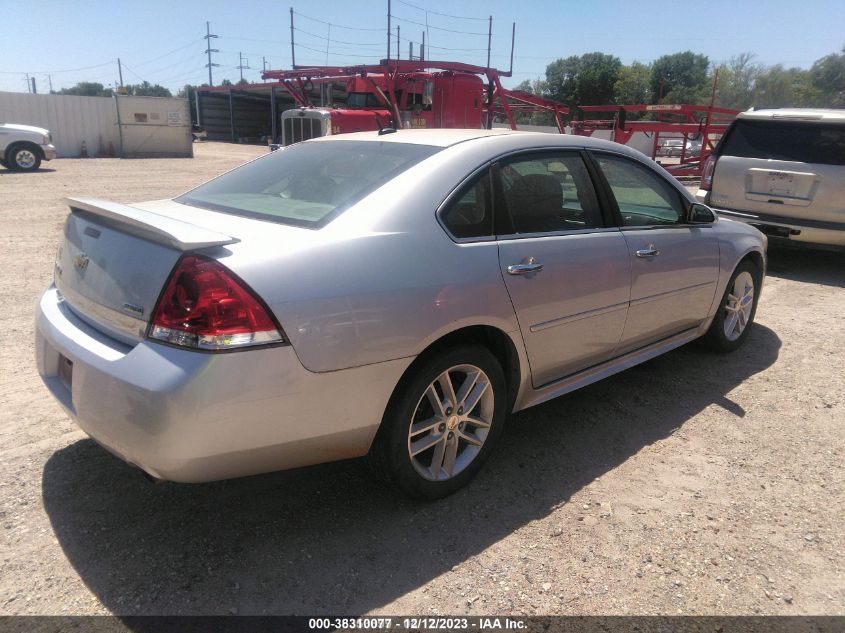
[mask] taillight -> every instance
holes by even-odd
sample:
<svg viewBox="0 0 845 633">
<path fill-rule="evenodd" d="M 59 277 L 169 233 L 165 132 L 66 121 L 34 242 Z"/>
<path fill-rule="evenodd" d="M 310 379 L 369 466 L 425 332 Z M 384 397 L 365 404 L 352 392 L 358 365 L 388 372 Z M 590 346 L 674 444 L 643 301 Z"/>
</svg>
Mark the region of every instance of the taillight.
<svg viewBox="0 0 845 633">
<path fill-rule="evenodd" d="M 713 177 L 715 169 L 717 158 L 714 154 L 710 154 L 705 161 L 702 172 L 700 184 L 700 189 L 707 191 L 712 190 Z"/>
<path fill-rule="evenodd" d="M 284 340 L 279 329 L 268 311 L 249 289 L 223 266 L 216 261 L 197 256 L 184 256 L 178 263 L 171 275 L 154 311 L 149 332 L 150 338 L 176 345 L 206 350 L 220 350 L 280 342 Z"/>
</svg>

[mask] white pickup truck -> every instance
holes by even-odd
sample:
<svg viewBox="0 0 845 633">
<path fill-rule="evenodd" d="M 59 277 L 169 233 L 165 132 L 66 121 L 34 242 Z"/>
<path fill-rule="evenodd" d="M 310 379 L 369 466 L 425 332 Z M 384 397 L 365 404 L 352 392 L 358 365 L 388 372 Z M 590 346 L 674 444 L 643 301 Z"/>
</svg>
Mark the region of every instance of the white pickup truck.
<svg viewBox="0 0 845 633">
<path fill-rule="evenodd" d="M 51 133 L 46 129 L 32 126 L 6 123 L 0 123 L 0 165 L 14 171 L 33 171 L 39 168 L 42 160 L 53 160 L 56 156 L 56 149 L 52 144 Z"/>
</svg>

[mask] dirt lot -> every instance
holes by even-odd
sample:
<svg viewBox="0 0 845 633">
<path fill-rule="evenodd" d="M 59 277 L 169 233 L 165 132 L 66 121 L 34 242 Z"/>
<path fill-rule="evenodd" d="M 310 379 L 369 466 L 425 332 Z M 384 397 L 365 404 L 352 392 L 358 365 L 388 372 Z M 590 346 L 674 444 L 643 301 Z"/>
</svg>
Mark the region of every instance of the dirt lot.
<svg viewBox="0 0 845 633">
<path fill-rule="evenodd" d="M 584 390 L 514 416 L 492 463 L 469 488 L 437 504 L 410 503 L 373 481 L 357 461 L 207 485 L 153 485 L 84 437 L 42 387 L 33 362 L 33 309 L 37 296 L 49 283 L 67 195 L 95 195 L 125 202 L 169 197 L 266 149 L 199 143 L 194 160 L 58 160 L 36 175 L 0 172 L 0 212 L 4 219 L 0 252 L 0 558 L 0 614 L 316 614 L 320 613 L 517 614 L 845 614 L 845 388 L 845 255 L 773 250 L 757 322 L 744 349 L 721 357 L 690 345 Z"/>
</svg>

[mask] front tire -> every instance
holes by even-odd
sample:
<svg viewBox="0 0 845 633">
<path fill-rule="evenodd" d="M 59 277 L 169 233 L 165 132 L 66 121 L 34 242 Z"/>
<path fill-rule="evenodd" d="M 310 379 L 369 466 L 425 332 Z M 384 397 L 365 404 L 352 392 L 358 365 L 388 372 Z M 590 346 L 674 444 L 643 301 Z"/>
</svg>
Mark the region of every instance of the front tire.
<svg viewBox="0 0 845 633">
<path fill-rule="evenodd" d="M 737 267 L 728 283 L 719 308 L 706 335 L 705 340 L 709 347 L 719 352 L 730 352 L 741 346 L 747 337 L 755 317 L 762 277 L 760 269 L 751 260 L 744 260 Z"/>
<path fill-rule="evenodd" d="M 478 345 L 463 345 L 434 355 L 423 361 L 400 382 L 386 410 L 382 425 L 370 452 L 370 460 L 376 472 L 410 496 L 423 499 L 437 499 L 451 494 L 468 483 L 482 467 L 503 427 L 507 405 L 507 390 L 502 367 L 490 351 Z"/>
<path fill-rule="evenodd" d="M 8 168 L 14 171 L 35 171 L 40 167 L 42 159 L 40 149 L 33 145 L 28 143 L 20 143 L 12 146 L 7 155 L 7 160 Z"/>
</svg>

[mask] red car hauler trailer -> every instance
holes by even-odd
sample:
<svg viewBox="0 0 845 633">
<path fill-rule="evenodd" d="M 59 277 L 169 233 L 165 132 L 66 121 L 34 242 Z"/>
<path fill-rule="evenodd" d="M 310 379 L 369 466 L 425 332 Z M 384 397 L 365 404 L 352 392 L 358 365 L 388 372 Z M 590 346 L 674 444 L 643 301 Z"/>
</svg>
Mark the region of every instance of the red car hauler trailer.
<svg viewBox="0 0 845 633">
<path fill-rule="evenodd" d="M 559 131 L 564 132 L 564 118 L 570 111 L 562 104 L 520 91 L 511 91 L 502 87 L 499 77 L 511 75 L 495 69 L 454 62 L 384 60 L 380 64 L 363 66 L 298 68 L 294 70 L 271 70 L 263 73 L 263 79 L 276 79 L 285 87 L 299 107 L 282 113 L 281 145 L 286 145 L 319 136 L 391 128 L 477 128 L 492 127 L 493 114 L 502 114 L 515 130 L 514 112 L 545 111 L 553 114 Z M 347 102 L 342 106 L 315 107 L 309 97 L 315 85 L 346 82 Z"/>
</svg>

